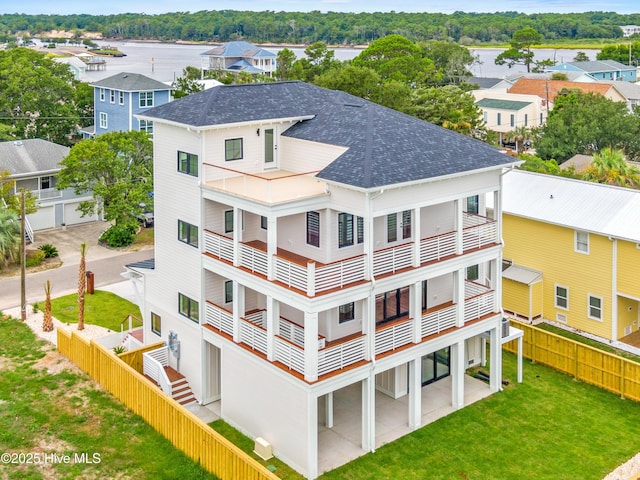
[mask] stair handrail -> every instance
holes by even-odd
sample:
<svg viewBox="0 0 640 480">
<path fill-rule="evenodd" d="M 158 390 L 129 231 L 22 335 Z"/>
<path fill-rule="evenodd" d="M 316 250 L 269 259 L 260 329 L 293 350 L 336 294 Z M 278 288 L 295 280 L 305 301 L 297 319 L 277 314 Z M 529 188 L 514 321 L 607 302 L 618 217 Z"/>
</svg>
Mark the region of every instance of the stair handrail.
<svg viewBox="0 0 640 480">
<path fill-rule="evenodd" d="M 121 342 L 125 341 L 124 340 L 124 324 L 127 320 L 128 322 L 128 329 L 125 331 L 129 332 L 133 329 L 132 324 L 134 319 L 136 321 L 142 326 L 144 325 L 143 321 L 138 317 L 137 316 L 132 314 L 128 314 L 120 323 L 121 335 Z"/>
<path fill-rule="evenodd" d="M 34 233 L 32 228 L 29 222 L 27 217 L 25 216 L 24 220 L 25 230 L 25 234 L 31 243 L 34 243 Z"/>
<path fill-rule="evenodd" d="M 170 396 L 172 395 L 172 388 L 171 383 L 164 368 L 166 366 L 168 366 L 168 346 L 158 349 L 143 353 L 143 373 L 151 378 L 159 384 L 164 393 Z M 161 357 L 159 359 L 155 357 Z"/>
</svg>

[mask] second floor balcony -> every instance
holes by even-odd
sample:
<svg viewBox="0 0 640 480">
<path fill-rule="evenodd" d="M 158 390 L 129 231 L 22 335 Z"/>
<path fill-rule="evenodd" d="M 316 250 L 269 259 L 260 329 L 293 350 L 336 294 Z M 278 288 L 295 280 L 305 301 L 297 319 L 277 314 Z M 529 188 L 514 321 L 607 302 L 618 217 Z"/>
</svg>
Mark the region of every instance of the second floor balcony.
<svg viewBox="0 0 640 480">
<path fill-rule="evenodd" d="M 486 247 L 499 244 L 497 233 L 497 222 L 490 218 L 474 214 L 463 213 L 463 229 L 459 232 L 454 230 L 420 239 L 416 242 L 408 241 L 384 248 L 374 249 L 371 261 L 365 253 L 326 263 L 321 262 L 283 248 L 277 248 L 273 255 L 269 255 L 267 242 L 260 240 L 241 241 L 235 242 L 233 237 L 207 229 L 204 232 L 204 253 L 212 258 L 226 262 L 297 291 L 310 297 L 348 286 L 368 281 L 372 278 L 396 273 L 403 270 L 441 261 Z"/>
</svg>

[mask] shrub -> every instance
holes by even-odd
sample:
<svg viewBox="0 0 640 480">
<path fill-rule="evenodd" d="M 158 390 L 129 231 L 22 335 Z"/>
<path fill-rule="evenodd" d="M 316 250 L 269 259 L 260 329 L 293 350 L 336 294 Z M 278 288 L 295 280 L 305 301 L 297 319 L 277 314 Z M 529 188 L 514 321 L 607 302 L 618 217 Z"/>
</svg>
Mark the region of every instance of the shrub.
<svg viewBox="0 0 640 480">
<path fill-rule="evenodd" d="M 54 258 L 58 256 L 59 254 L 57 250 L 53 245 L 49 244 L 44 244 L 40 246 L 39 245 L 38 249 L 44 252 L 45 256 L 44 258 Z"/>
<path fill-rule="evenodd" d="M 34 314 L 39 312 L 40 309 L 39 304 L 38 302 L 34 302 L 32 305 L 32 311 Z"/>
<path fill-rule="evenodd" d="M 41 250 L 28 250 L 26 253 L 26 267 L 30 267 L 39 266 L 43 261 L 45 257 L 45 253 Z"/>
<path fill-rule="evenodd" d="M 126 347 L 123 345 L 119 345 L 113 348 L 113 352 L 117 355 L 123 353 L 127 351 Z"/>
<path fill-rule="evenodd" d="M 123 225 L 117 224 L 112 226 L 104 232 L 100 238 L 100 241 L 106 243 L 108 246 L 117 248 L 127 246 L 132 244 L 134 240 L 137 228 L 137 224 L 125 224 Z"/>
</svg>

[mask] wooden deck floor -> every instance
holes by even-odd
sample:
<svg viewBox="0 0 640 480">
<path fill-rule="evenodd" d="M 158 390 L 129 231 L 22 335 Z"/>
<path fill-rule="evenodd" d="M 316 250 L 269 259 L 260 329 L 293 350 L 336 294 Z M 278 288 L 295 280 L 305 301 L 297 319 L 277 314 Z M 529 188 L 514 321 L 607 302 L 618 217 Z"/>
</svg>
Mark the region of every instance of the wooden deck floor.
<svg viewBox="0 0 640 480">
<path fill-rule="evenodd" d="M 626 344 L 636 347 L 640 348 L 640 330 L 636 330 L 636 331 L 624 337 L 620 338 L 619 342 L 620 341 Z"/>
</svg>

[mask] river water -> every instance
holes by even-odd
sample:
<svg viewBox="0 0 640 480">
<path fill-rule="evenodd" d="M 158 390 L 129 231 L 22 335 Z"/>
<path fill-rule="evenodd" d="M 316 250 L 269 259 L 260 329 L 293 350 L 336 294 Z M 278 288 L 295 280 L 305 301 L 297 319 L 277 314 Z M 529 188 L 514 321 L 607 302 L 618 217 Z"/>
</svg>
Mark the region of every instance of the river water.
<svg viewBox="0 0 640 480">
<path fill-rule="evenodd" d="M 101 42 L 100 45 L 111 45 L 120 49 L 127 56 L 119 58 L 107 58 L 107 70 L 99 72 L 87 72 L 84 81 L 93 82 L 121 72 L 139 73 L 164 82 L 171 82 L 181 75 L 183 69 L 187 66 L 194 66 L 199 68 L 202 53 L 213 47 L 205 45 L 195 45 L 131 42 Z M 510 69 L 506 66 L 494 65 L 495 58 L 504 49 L 490 48 L 471 49 L 472 53 L 478 57 L 479 62 L 471 67 L 471 71 L 475 76 L 501 78 L 511 73 L 522 72 L 526 71 L 523 65 L 517 65 Z M 572 61 L 578 50 L 558 49 L 536 49 L 535 54 L 535 59 L 540 60 L 549 58 L 559 63 Z M 335 58 L 342 61 L 352 59 L 363 50 L 354 48 L 335 48 Z M 582 50 L 593 61 L 599 50 Z M 299 57 L 304 56 L 304 48 L 289 48 Z M 267 47 L 266 49 L 277 53 L 283 47 Z"/>
</svg>

